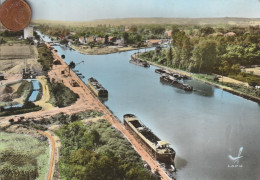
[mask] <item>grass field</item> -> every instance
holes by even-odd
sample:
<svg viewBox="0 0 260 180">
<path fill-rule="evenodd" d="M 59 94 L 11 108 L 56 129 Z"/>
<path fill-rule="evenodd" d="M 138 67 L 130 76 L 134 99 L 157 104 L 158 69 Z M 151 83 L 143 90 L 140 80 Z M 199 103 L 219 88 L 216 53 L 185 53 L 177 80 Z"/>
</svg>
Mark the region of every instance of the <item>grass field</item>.
<svg viewBox="0 0 260 180">
<path fill-rule="evenodd" d="M 23 172 L 30 172 L 31 169 L 36 169 L 38 176 L 36 179 L 39 180 L 45 179 L 46 175 L 48 171 L 49 155 L 49 147 L 47 141 L 40 141 L 28 135 L 26 135 L 11 133 L 0 132 L 0 157 L 1 161 L 0 168 L 0 175 L 1 179 L 7 179 L 5 178 L 12 175 L 16 175 L 20 177 L 24 176 Z M 8 153 L 8 156 L 3 156 Z M 23 178 L 26 179 L 26 177 Z"/>
</svg>

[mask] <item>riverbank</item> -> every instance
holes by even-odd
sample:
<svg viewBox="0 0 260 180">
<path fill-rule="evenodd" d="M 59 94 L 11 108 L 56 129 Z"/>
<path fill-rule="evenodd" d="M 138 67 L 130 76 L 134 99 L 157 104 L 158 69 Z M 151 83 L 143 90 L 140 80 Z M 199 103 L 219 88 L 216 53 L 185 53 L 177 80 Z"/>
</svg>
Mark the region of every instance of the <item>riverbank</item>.
<svg viewBox="0 0 260 180">
<path fill-rule="evenodd" d="M 128 47 L 116 46 L 108 46 L 100 48 L 96 47 L 90 48 L 90 46 L 82 46 L 84 45 L 78 46 L 72 45 L 71 48 L 83 54 L 90 55 L 102 55 L 115 53 L 128 51 L 140 49 L 142 48 L 131 47 L 133 46 Z"/>
<path fill-rule="evenodd" d="M 258 97 L 253 96 L 240 91 L 239 91 L 227 86 L 219 84 L 215 82 L 210 81 L 199 77 L 199 75 L 185 71 L 177 69 L 175 69 L 161 65 L 158 64 L 153 62 L 142 59 L 142 60 L 146 61 L 152 65 L 156 66 L 160 68 L 166 69 L 174 73 L 178 73 L 179 74 L 188 76 L 193 78 L 194 79 L 201 81 L 205 83 L 221 89 L 225 91 L 229 92 L 233 94 L 244 98 L 255 102 L 260 103 L 260 98 Z M 223 80 L 226 80 L 227 83 L 233 83 L 237 85 L 246 86 L 246 84 L 242 82 L 240 82 L 236 80 L 230 81 L 231 78 L 225 77 L 224 76 Z"/>
</svg>

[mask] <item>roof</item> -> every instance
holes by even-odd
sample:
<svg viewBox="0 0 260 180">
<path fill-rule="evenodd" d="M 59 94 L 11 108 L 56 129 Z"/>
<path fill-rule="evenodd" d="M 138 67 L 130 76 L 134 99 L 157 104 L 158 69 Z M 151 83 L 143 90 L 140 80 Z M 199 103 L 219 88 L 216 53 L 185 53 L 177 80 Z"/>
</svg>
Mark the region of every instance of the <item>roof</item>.
<svg viewBox="0 0 260 180">
<path fill-rule="evenodd" d="M 149 39 L 151 40 L 147 40 L 151 43 L 160 43 L 161 41 L 162 40 L 153 39 Z"/>
<path fill-rule="evenodd" d="M 165 141 L 158 141 L 158 145 L 161 146 L 165 145 L 169 145 L 169 143 Z"/>
<path fill-rule="evenodd" d="M 172 30 L 169 30 L 165 31 L 165 35 L 166 33 L 169 38 L 172 34 Z"/>
<path fill-rule="evenodd" d="M 235 36 L 237 34 L 233 32 L 229 32 L 223 35 L 226 36 Z"/>
</svg>

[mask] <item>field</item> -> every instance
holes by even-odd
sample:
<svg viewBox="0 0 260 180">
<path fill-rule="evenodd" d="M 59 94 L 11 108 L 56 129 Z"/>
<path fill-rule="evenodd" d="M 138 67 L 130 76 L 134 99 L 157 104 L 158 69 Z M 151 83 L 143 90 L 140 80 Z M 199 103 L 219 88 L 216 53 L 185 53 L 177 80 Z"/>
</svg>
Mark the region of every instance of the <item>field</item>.
<svg viewBox="0 0 260 180">
<path fill-rule="evenodd" d="M 260 67 L 255 67 L 257 68 L 246 68 L 246 72 L 251 73 L 255 75 L 260 76 Z"/>
<path fill-rule="evenodd" d="M 30 136 L 26 135 L 10 133 L 0 132 L 0 153 L 1 151 L 0 157 L 1 161 L 0 168 L 0 178 L 4 180 L 5 179 L 15 176 L 16 178 L 21 177 L 19 178 L 24 178 L 23 172 L 28 172 L 29 177 L 34 177 L 38 175 L 36 179 L 40 180 L 45 178 L 48 171 L 49 153 L 48 141 L 40 141 Z"/>
<path fill-rule="evenodd" d="M 0 48 L 0 71 L 7 73 L 13 73 L 17 74 L 18 73 L 22 73 L 22 69 L 24 69 L 26 64 L 26 68 L 29 68 L 35 71 L 41 71 L 42 67 L 41 66 L 37 61 L 38 57 L 38 52 L 35 46 L 24 45 L 20 45 L 16 44 L 16 45 L 9 46 L 1 45 Z"/>
<path fill-rule="evenodd" d="M 60 21 L 40 20 L 34 20 L 33 23 L 38 24 L 58 25 L 73 26 L 88 26 L 107 25 L 119 26 L 120 25 L 131 25 L 152 24 L 177 24 L 181 25 L 194 24 L 199 25 L 218 24 L 239 25 L 243 26 L 252 25 L 256 25 L 260 23 L 260 19 L 254 18 L 123 18 L 121 19 L 103 19 L 91 21 L 81 22 Z"/>
</svg>

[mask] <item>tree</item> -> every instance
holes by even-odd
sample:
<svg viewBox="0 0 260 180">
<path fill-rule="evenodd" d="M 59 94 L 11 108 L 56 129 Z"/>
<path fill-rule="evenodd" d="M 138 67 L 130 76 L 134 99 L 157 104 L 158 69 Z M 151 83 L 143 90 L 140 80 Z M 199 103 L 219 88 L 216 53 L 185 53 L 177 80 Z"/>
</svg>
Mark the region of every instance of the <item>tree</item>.
<svg viewBox="0 0 260 180">
<path fill-rule="evenodd" d="M 167 65 L 171 64 L 173 59 L 173 54 L 172 47 L 169 47 L 169 48 L 166 53 L 167 61 Z"/>
<path fill-rule="evenodd" d="M 194 49 L 192 52 L 192 54 L 193 54 L 191 58 L 193 62 L 193 67 L 192 69 L 196 72 L 212 73 L 214 67 L 217 61 L 217 45 L 215 41 L 211 40 L 202 40 Z"/>
<path fill-rule="evenodd" d="M 76 66 L 76 64 L 72 61 L 71 61 L 68 67 L 69 67 L 69 72 L 70 74 L 70 69 L 74 69 Z"/>
</svg>

